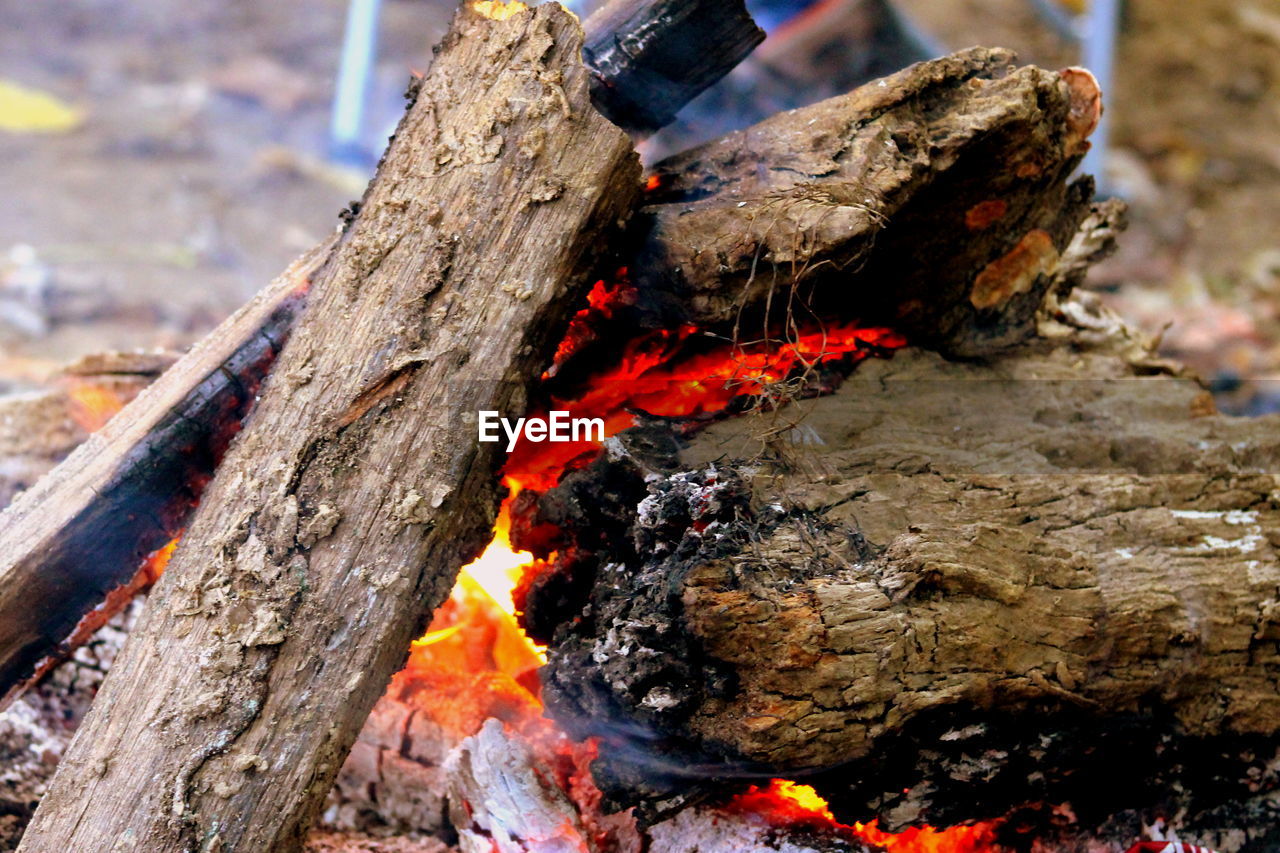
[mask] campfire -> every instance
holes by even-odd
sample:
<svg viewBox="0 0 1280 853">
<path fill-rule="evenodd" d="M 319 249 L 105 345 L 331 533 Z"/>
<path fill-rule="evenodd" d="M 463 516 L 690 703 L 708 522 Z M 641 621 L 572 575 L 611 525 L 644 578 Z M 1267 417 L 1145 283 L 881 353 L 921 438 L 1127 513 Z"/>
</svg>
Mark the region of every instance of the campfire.
<svg viewBox="0 0 1280 853">
<path fill-rule="evenodd" d="M 50 760 L 24 769 L 34 794 L 9 809 L 26 827 L 19 851 L 69 850 L 856 851 L 956 853 L 1270 849 L 1277 839 L 1277 700 L 1274 440 L 1266 424 L 1219 417 L 1196 384 L 1151 354 L 1151 342 L 1075 288 L 1122 230 L 1122 208 L 1075 174 L 1102 108 L 1089 72 L 1019 67 L 1007 51 L 980 48 L 914 65 L 845 95 L 791 111 L 641 169 L 634 147 L 762 39 L 741 3 L 616 0 L 583 24 L 558 6 L 485 1 L 461 6 L 430 70 L 410 85 L 408 108 L 373 181 L 334 234 L 168 369 L 68 372 L 56 398 L 84 441 L 0 517 L 0 686 L 30 732 L 46 732 Z M 91 683 L 95 713 L 39 714 L 93 648 L 110 647 Z M 527 425 L 518 441 L 485 439 L 486 412 Z M 549 427 L 562 414 L 603 428 L 560 437 Z"/>
</svg>

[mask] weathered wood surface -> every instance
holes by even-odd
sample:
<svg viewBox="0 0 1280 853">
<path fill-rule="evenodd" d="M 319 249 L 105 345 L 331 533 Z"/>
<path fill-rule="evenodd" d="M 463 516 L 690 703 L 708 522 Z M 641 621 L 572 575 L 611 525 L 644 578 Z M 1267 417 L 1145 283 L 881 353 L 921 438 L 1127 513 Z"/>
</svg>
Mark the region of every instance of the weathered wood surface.
<svg viewBox="0 0 1280 853">
<path fill-rule="evenodd" d="M 177 533 L 245 413 L 253 406 L 254 395 L 293 324 L 310 277 L 323 262 L 333 241 L 328 241 L 300 259 L 250 303 L 229 318 L 99 430 L 4 511 L 0 523 L 0 707 L 8 703 L 43 659 L 55 654 L 80 621 L 114 589 L 133 579 L 147 554 L 164 545 Z"/>
<path fill-rule="evenodd" d="M 619 307 L 605 341 L 635 334 L 637 326 L 695 323 L 756 338 L 762 306 L 801 319 L 811 310 L 863 315 L 902 326 L 957 352 L 975 353 L 1027 337 L 1031 313 L 1046 290 L 1070 288 L 1083 273 L 1061 251 L 1088 211 L 1086 188 L 1065 189 L 1065 181 L 1090 129 L 1098 94 L 1087 77 L 1009 67 L 1010 56 L 998 51 L 973 51 L 918 66 L 840 98 L 785 115 L 667 162 L 646 210 L 643 249 L 630 265 L 640 289 L 635 306 Z M 143 556 L 166 543 L 182 525 L 219 455 L 210 445 L 252 402 L 250 390 L 270 361 L 257 359 L 285 336 L 299 301 L 283 298 L 306 270 L 294 269 L 168 374 L 161 392 L 152 392 L 31 494 L 1 522 L 9 563 L 0 578 L 0 688 L 11 696 L 39 660 L 50 654 L 106 592 L 131 578 Z M 594 23 L 597 42 L 622 33 L 647 32 L 627 16 Z M 667 11 L 660 34 L 644 36 L 659 44 L 700 23 Z M 219 367 L 234 353 L 259 374 L 250 381 L 234 381 Z M 50 604 L 35 612 L 26 604 L 37 598 Z M 252 327 L 253 316 L 268 324 L 259 335 Z M 318 264 L 322 249 L 304 265 Z M 240 338 L 254 345 L 237 351 Z"/>
<path fill-rule="evenodd" d="M 1135 342 L 1071 301 L 1062 310 L 1096 330 L 1031 343 L 997 360 L 957 363 L 914 348 L 864 363 L 835 396 L 796 404 L 769 417 L 739 418 L 708 427 L 679 457 L 680 473 L 659 477 L 613 541 L 636 543 L 610 552 L 587 600 L 565 601 L 544 678 L 544 695 L 554 716 L 575 734 L 623 741 L 605 750 L 598 780 L 624 790 L 684 790 L 706 776 L 778 775 L 837 767 L 813 779 L 845 818 L 946 824 L 998 815 L 1025 803 L 1070 803 L 1083 826 L 1129 808 L 1163 805 L 1192 816 L 1276 792 L 1271 763 L 1280 745 L 1280 566 L 1277 554 L 1280 421 L 1220 417 L 1197 382 L 1164 375 Z M 591 519 L 583 541 L 600 541 L 600 520 L 619 515 L 592 497 L 588 471 L 554 509 L 562 519 Z M 1274 804 L 1221 819 L 1260 832 L 1274 825 Z M 599 469 L 616 493 L 624 460 Z M 698 774 L 684 775 L 679 765 L 700 762 Z"/>
<path fill-rule="evenodd" d="M 527 385 L 541 371 L 585 287 L 592 255 L 627 215 L 639 192 L 639 166 L 627 136 L 591 108 L 577 22 L 553 3 L 494 21 L 462 6 L 351 225 L 314 281 L 307 314 L 280 356 L 253 417 L 231 448 L 132 637 L 68 752 L 22 843 L 23 852 L 100 849 L 105 838 L 127 850 L 297 850 L 358 729 L 462 565 L 483 547 L 496 510 L 495 444 L 476 444 L 473 415 L 480 408 L 521 413 Z"/>
<path fill-rule="evenodd" d="M 641 247 L 630 266 L 639 290 L 642 324 L 655 325 L 741 326 L 744 336 L 757 338 L 766 317 L 775 325 L 815 314 L 854 317 L 894 326 L 916 339 L 967 356 L 993 351 L 1026 339 L 1065 250 L 1090 209 L 1092 186 L 1089 180 L 1069 181 L 1100 113 L 1099 91 L 1088 72 L 1016 68 L 1008 51 L 976 49 L 916 65 L 842 96 L 780 115 L 664 161 L 655 168 L 657 185 L 635 223 Z"/>
<path fill-rule="evenodd" d="M 306 277 L 324 261 L 333 244 L 331 239 L 298 262 L 246 307 L 220 326 L 165 377 L 161 391 L 152 392 L 25 500 L 20 523 L 17 512 L 0 519 L 0 538 L 7 561 L 0 569 L 0 708 L 24 688 L 38 661 L 64 653 L 73 628 L 111 591 L 133 579 L 144 556 L 169 541 L 184 526 L 232 433 L 252 404 L 253 395 L 303 307 Z M 592 101 L 605 115 L 637 136 L 650 133 L 708 84 L 727 72 L 763 38 L 740 0 L 688 4 L 660 0 L 616 0 L 584 23 Z M 24 488 L 50 468 L 36 462 L 19 473 Z M 66 451 L 84 439 L 78 434 Z"/>
</svg>

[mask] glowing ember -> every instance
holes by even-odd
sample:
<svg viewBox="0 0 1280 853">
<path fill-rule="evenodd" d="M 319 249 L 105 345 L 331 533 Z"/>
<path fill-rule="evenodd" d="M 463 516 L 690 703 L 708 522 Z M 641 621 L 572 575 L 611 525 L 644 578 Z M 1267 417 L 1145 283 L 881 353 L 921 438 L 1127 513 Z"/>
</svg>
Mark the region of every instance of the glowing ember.
<svg viewBox="0 0 1280 853">
<path fill-rule="evenodd" d="M 503 0 L 473 0 L 470 7 L 478 13 L 490 19 L 501 21 L 521 12 L 525 11 L 529 8 L 525 3 L 514 0 L 510 2 L 503 2 Z"/>
<path fill-rule="evenodd" d="M 998 853 L 1005 849 L 995 842 L 996 823 L 984 823 L 940 829 L 929 827 L 910 828 L 900 833 L 889 833 L 878 829 L 877 822 L 845 824 L 836 822 L 827 802 L 811 787 L 775 778 L 767 788 L 754 787 L 733 799 L 729 809 L 758 814 L 781 824 L 791 826 L 808 824 L 883 848 L 890 853 Z"/>
<path fill-rule="evenodd" d="M 574 417 L 603 418 L 607 436 L 635 425 L 634 410 L 665 417 L 691 417 L 723 411 L 737 396 L 761 395 L 768 399 L 793 372 L 841 360 L 859 361 L 878 349 L 904 346 L 903 336 L 887 329 L 841 325 L 797 335 L 788 341 L 760 341 L 741 344 L 723 340 L 711 350 L 684 355 L 685 348 L 701 339 L 695 327 L 652 333 L 630 343 L 617 366 L 592 377 L 588 389 L 574 399 L 553 401 L 554 408 L 571 411 Z M 505 471 L 528 487 L 541 490 L 552 487 L 578 457 L 591 458 L 598 449 L 596 442 L 541 444 L 521 441 L 509 457 Z M 607 307 L 616 294 L 597 283 L 599 304 Z"/>
</svg>

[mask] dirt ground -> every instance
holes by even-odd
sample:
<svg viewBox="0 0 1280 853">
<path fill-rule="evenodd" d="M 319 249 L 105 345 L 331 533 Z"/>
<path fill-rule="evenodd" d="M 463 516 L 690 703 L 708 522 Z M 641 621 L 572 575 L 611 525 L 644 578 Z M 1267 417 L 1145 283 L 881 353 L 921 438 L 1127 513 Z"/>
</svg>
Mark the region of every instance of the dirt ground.
<svg viewBox="0 0 1280 853">
<path fill-rule="evenodd" d="M 70 133 L 0 133 L 0 373 L 12 388 L 56 363 L 100 349 L 188 345 L 336 224 L 338 211 L 360 192 L 368 172 L 326 161 L 329 109 L 346 7 L 346 0 L 64 0 L 56 4 L 0 0 L 0 79 L 48 92 L 82 111 L 85 121 Z M 1095 277 L 1122 312 L 1150 330 L 1165 327 L 1164 347 L 1228 389 L 1232 379 L 1280 376 L 1280 0 L 1129 0 L 1115 90 L 1108 103 L 1115 125 L 1110 161 L 1111 184 L 1132 203 L 1134 224 L 1121 254 Z M 925 31 L 947 47 L 999 43 L 1018 49 L 1024 59 L 1057 67 L 1074 61 L 1074 47 L 1051 34 L 1024 0 L 897 0 Z M 376 140 L 398 115 L 399 96 L 410 69 L 424 67 L 449 15 L 450 0 L 386 0 L 369 136 Z"/>
</svg>

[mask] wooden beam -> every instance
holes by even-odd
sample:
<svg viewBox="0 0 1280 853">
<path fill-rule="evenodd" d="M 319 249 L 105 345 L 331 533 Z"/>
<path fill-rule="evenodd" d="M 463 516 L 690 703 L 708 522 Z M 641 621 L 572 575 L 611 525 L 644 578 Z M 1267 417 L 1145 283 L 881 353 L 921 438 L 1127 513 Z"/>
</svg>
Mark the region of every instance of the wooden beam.
<svg viewBox="0 0 1280 853">
<path fill-rule="evenodd" d="M 475 414 L 482 409 L 521 415 L 528 386 L 545 366 L 587 284 L 594 256 L 639 197 L 640 168 L 628 137 L 591 107 L 577 21 L 554 3 L 491 18 L 467 4 L 459 10 L 350 227 L 315 280 L 307 313 L 278 360 L 253 416 L 224 459 L 183 540 L 63 761 L 19 849 L 26 852 L 100 849 L 104 839 L 157 853 L 195 850 L 296 851 L 363 721 L 464 564 L 478 554 L 490 533 L 498 502 L 497 444 L 476 442 Z"/>
</svg>

